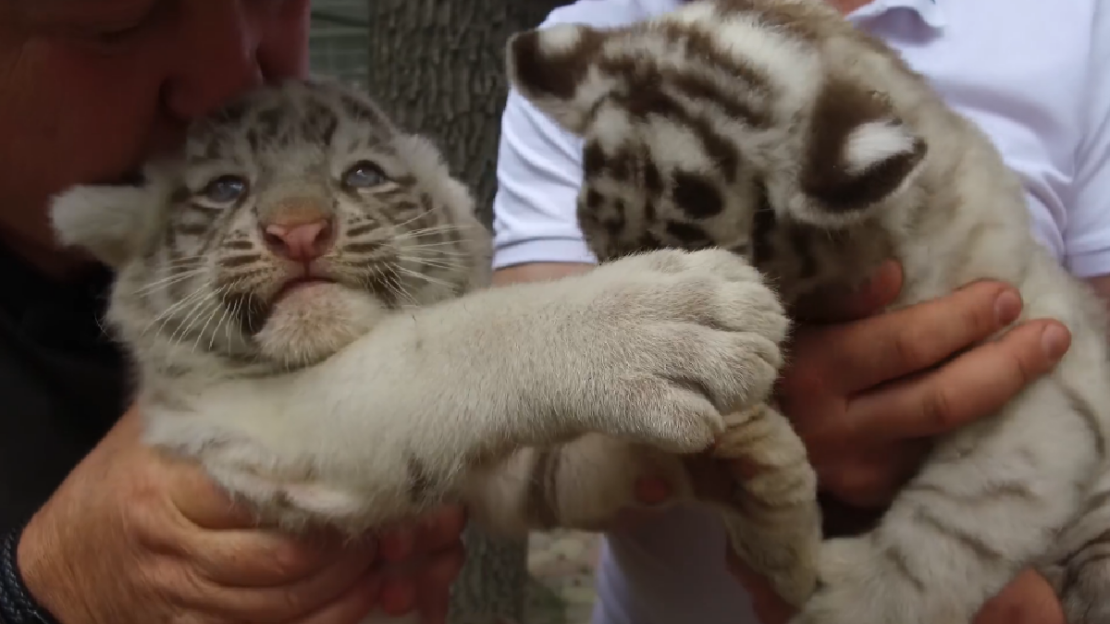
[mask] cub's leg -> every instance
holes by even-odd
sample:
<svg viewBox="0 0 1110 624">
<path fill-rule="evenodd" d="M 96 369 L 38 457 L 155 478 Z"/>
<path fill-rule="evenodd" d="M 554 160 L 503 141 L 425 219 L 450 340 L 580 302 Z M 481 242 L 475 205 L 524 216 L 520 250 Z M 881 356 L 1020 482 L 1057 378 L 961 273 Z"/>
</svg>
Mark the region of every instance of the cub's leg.
<svg viewBox="0 0 1110 624">
<path fill-rule="evenodd" d="M 801 607 L 814 591 L 817 581 L 817 562 L 821 544 L 821 515 L 817 500 L 817 480 L 803 444 L 786 418 L 769 405 L 761 405 L 726 417 L 726 431 L 712 453 L 716 460 L 727 460 L 731 470 L 731 490 L 728 497 L 714 501 L 722 511 L 734 552 L 755 572 L 767 579 L 782 598 L 795 607 Z"/>
<path fill-rule="evenodd" d="M 1082 394 L 1065 386 L 1061 380 L 1073 378 L 1074 369 L 1038 381 L 998 416 L 971 426 L 944 440 L 917 477 L 903 489 L 877 528 L 862 537 L 830 540 L 822 549 L 819 565 L 821 586 L 792 624 L 963 624 L 971 621 L 976 612 L 1022 570 L 1046 555 L 1059 532 L 1080 508 L 1092 474 L 1101 465 L 1100 452 L 1104 437 L 1095 407 Z"/>
<path fill-rule="evenodd" d="M 790 324 L 775 293 L 743 258 L 720 249 L 691 252 L 665 250 L 621 258 L 580 276 L 550 282 L 486 289 L 456 300 L 389 316 L 373 331 L 316 366 L 273 378 L 223 380 L 188 398 L 178 414 L 164 413 L 148 431 L 148 439 L 197 458 L 227 487 L 286 524 L 313 517 L 358 532 L 418 514 L 456 496 L 474 471 L 527 447 L 546 448 L 587 433 L 598 433 L 672 452 L 698 452 L 710 446 L 724 429 L 724 414 L 762 401 L 769 393 L 782 363 L 780 345 Z"/>
<path fill-rule="evenodd" d="M 816 479 L 801 442 L 785 418 L 769 407 L 760 406 L 726 415 L 726 429 L 711 454 L 697 458 L 684 458 L 602 435 L 588 435 L 552 449 L 525 449 L 471 481 L 465 496 L 474 518 L 496 533 L 524 536 L 528 531 L 561 528 L 599 531 L 610 525 L 619 510 L 637 506 L 634 496 L 636 479 L 649 475 L 661 478 L 674 487 L 674 500 L 696 500 L 720 510 L 738 556 L 756 572 L 768 578 L 779 593 L 792 604 L 799 605 L 812 593 L 816 579 L 816 556 L 820 542 L 820 518 L 816 498 Z"/>
</svg>

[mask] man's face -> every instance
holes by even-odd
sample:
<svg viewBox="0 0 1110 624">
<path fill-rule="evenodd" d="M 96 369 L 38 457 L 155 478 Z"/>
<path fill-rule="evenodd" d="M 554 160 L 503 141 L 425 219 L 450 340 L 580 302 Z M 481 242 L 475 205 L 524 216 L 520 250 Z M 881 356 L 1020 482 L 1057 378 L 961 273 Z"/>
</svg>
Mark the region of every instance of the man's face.
<svg viewBox="0 0 1110 624">
<path fill-rule="evenodd" d="M 16 237 L 41 245 L 51 241 L 45 205 L 48 196 L 74 183 L 110 180 L 130 171 L 152 153 L 176 146 L 188 120 L 210 111 L 241 92 L 265 81 L 306 74 L 309 0 L 0 0 L 0 232 L 6 240 Z"/>
</svg>

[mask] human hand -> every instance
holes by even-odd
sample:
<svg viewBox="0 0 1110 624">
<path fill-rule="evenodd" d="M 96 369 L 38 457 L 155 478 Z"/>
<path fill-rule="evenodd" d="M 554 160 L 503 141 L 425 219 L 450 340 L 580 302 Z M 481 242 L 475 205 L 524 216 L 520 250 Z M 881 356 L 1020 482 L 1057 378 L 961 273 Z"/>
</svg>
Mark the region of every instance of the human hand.
<svg viewBox="0 0 1110 624">
<path fill-rule="evenodd" d="M 434 518 L 421 536 L 385 535 L 381 554 L 387 561 L 402 558 L 419 541 L 425 551 L 436 554 L 424 565 L 383 584 L 377 539 L 346 540 L 323 532 L 296 539 L 273 530 L 257 528 L 250 513 L 232 503 L 194 465 L 171 460 L 140 443 L 140 418 L 130 412 L 75 470 L 27 526 L 18 548 L 18 562 L 30 592 L 64 624 L 132 624 L 172 621 L 194 624 L 240 623 L 357 624 L 382 597 L 382 607 L 392 614 L 416 606 L 433 615 L 440 609 L 442 578 L 461 564 L 461 553 L 449 536 L 461 530 L 462 514 L 456 510 Z"/>
<path fill-rule="evenodd" d="M 830 533 L 853 532 L 889 503 L 898 489 L 914 474 L 929 447 L 929 439 L 995 412 L 1028 384 L 1050 369 L 1070 345 L 1070 335 L 1062 324 L 1048 320 L 1027 321 L 996 342 L 968 348 L 1016 319 L 1022 309 L 1016 291 L 1000 283 L 974 283 L 948 296 L 888 314 L 866 317 L 894 299 L 901 285 L 901 269 L 893 264 L 884 267 L 866 287 L 839 305 L 814 316 L 812 306 L 799 310 L 799 315 L 818 322 L 799 326 L 791 352 L 791 362 L 780 379 L 778 400 L 807 447 L 826 500 L 827 529 Z M 1014 623 L 1063 624 L 1063 616 L 1056 596 L 1044 578 L 1029 570 L 981 610 L 975 624 Z M 746 571 L 730 552 L 730 566 L 753 597 L 753 604 L 764 624 L 789 620 L 790 609 L 770 591 L 766 583 Z"/>
<path fill-rule="evenodd" d="M 384 580 L 380 595 L 379 604 L 382 611 L 393 616 L 405 615 L 415 609 L 422 615 L 424 624 L 445 623 L 448 613 L 451 585 L 462 569 L 463 555 L 461 535 L 467 521 L 462 507 L 450 506 L 413 524 L 406 524 L 387 533 L 380 541 L 380 556 L 384 563 Z"/>
<path fill-rule="evenodd" d="M 928 449 L 930 439 L 995 412 L 1031 382 L 1051 369 L 1071 344 L 1067 327 L 1054 320 L 1035 320 L 1022 323 L 999 340 L 971 348 L 1017 318 L 1022 308 L 1018 291 L 998 282 L 976 282 L 944 297 L 885 314 L 868 316 L 893 301 L 901 288 L 901 267 L 890 261 L 864 288 L 832 306 L 803 305 L 795 312 L 806 321 L 798 327 L 789 351 L 791 359 L 780 378 L 777 396 L 781 410 L 789 417 L 806 446 L 823 491 L 833 499 L 856 508 L 881 509 L 888 505 L 895 492 L 914 474 Z"/>
</svg>

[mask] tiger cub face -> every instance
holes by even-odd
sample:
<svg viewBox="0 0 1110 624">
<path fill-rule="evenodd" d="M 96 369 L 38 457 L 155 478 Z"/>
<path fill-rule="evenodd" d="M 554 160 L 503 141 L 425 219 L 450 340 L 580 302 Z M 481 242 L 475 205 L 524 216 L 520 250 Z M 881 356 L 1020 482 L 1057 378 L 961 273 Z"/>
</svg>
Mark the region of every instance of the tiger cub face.
<svg viewBox="0 0 1110 624">
<path fill-rule="evenodd" d="M 423 305 L 462 294 L 484 280 L 488 262 L 488 235 L 473 215 L 471 199 L 464 187 L 450 176 L 438 152 L 428 142 L 394 128 L 370 99 L 337 81 L 290 81 L 257 90 L 192 124 L 180 152 L 147 163 L 137 184 L 74 187 L 56 198 L 52 214 L 61 241 L 86 248 L 118 272 L 108 319 L 127 344 L 161 343 L 167 357 L 183 358 L 183 349 L 218 356 L 229 362 L 285 370 L 307 365 L 330 355 L 370 329 L 383 315 L 407 306 Z"/>
</svg>

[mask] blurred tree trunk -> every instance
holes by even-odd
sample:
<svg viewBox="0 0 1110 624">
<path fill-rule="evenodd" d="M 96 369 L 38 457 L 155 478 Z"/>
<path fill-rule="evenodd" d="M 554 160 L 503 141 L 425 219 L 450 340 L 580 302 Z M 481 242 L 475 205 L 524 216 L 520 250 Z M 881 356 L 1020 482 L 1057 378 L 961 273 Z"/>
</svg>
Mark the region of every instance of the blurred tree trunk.
<svg viewBox="0 0 1110 624">
<path fill-rule="evenodd" d="M 554 7 L 569 2 L 557 0 L 370 0 L 370 67 L 368 87 L 397 122 L 411 130 L 423 133 L 436 140 L 454 169 L 474 189 L 486 223 L 491 217 L 490 206 L 495 188 L 495 163 L 500 130 L 500 119 L 507 87 L 504 75 L 504 44 L 511 33 L 538 25 Z"/>
<path fill-rule="evenodd" d="M 431 137 L 445 153 L 453 171 L 473 189 L 484 224 L 492 221 L 492 200 L 496 186 L 495 169 L 501 116 L 507 87 L 504 75 L 504 44 L 511 33 L 538 25 L 554 7 L 568 2 L 557 0 L 369 0 L 370 70 L 367 86 L 389 115 L 405 128 Z M 460 624 L 478 615 L 497 615 L 517 621 L 522 619 L 526 570 L 526 544 L 493 539 L 472 527 L 467 534 L 468 563 L 454 589 L 451 622 Z"/>
</svg>

